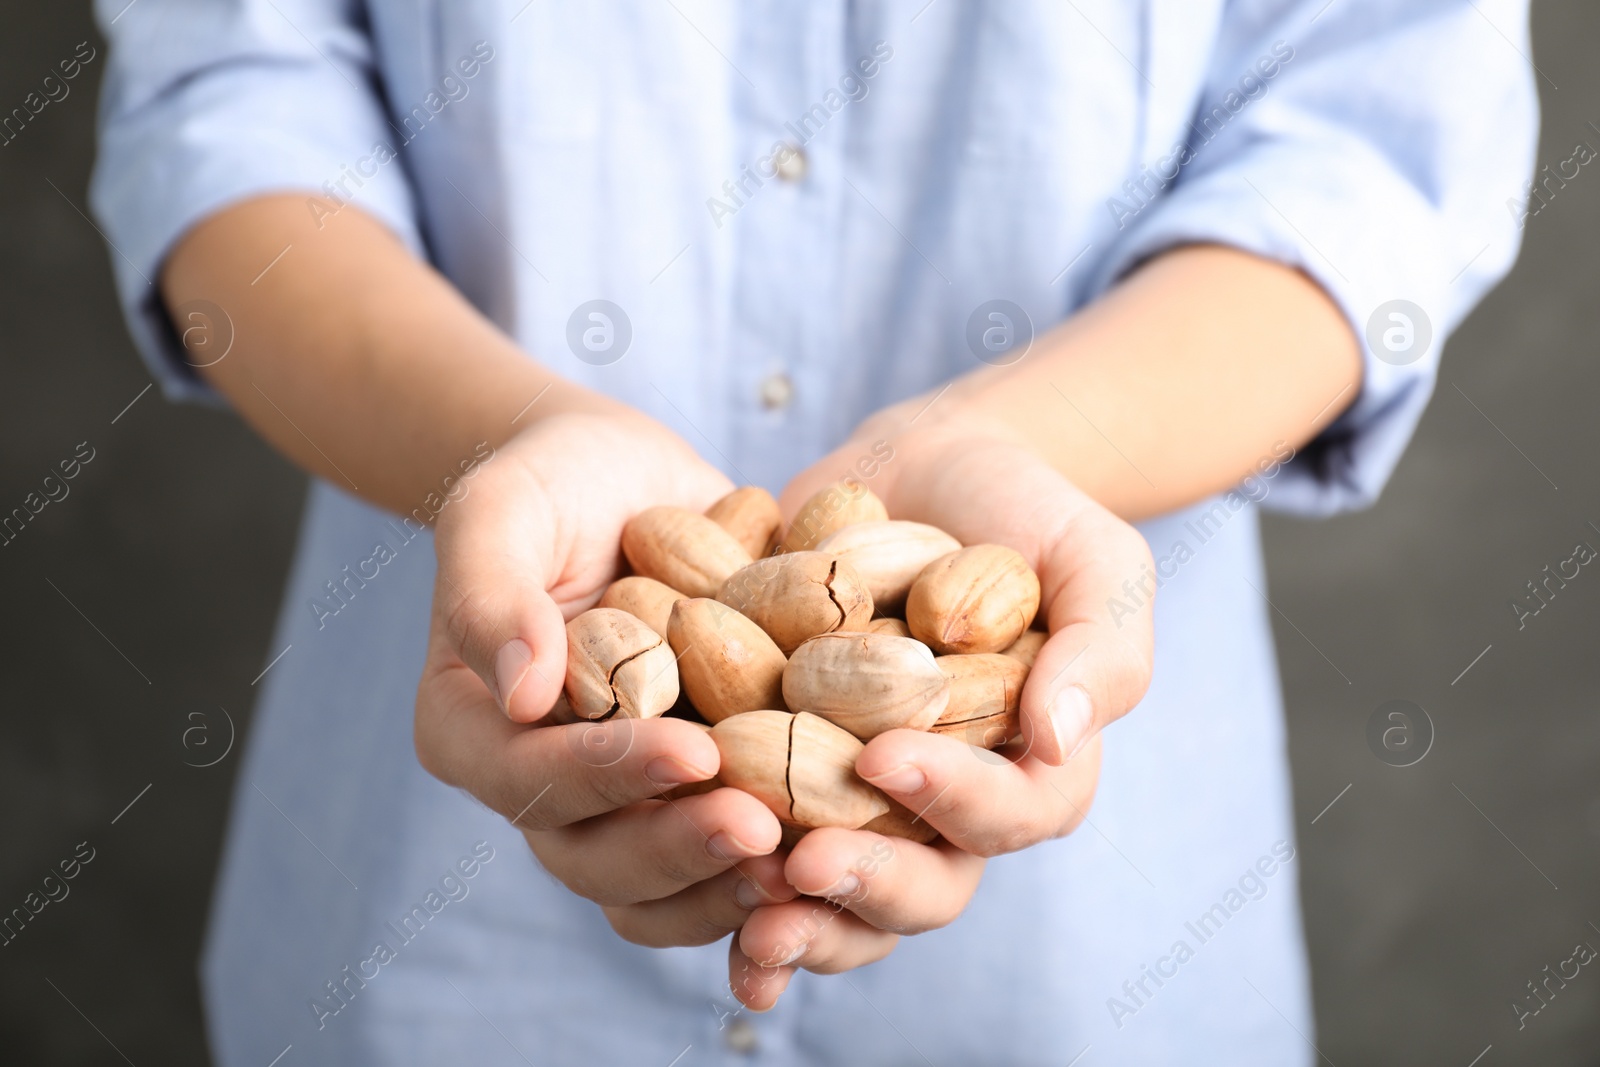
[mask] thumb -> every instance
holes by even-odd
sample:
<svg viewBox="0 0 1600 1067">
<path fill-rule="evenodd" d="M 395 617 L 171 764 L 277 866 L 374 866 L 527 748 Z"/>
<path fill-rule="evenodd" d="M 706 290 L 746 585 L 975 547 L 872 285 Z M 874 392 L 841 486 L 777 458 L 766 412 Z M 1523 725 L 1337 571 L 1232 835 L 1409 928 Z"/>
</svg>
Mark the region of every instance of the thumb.
<svg viewBox="0 0 1600 1067">
<path fill-rule="evenodd" d="M 1144 695 L 1152 676 L 1153 614 L 1148 594 L 1153 595 L 1149 549 L 1136 530 L 1095 506 L 1080 511 L 1053 544 L 1047 545 L 1040 569 L 1050 636 L 1040 651 L 1022 693 L 1022 727 L 1031 753 L 1049 765 L 1062 765 L 1107 725 L 1132 709 Z"/>
<path fill-rule="evenodd" d="M 524 723 L 538 720 L 553 707 L 565 680 L 567 651 L 565 621 L 560 609 L 547 590 L 547 575 L 553 571 L 554 528 L 542 493 L 479 491 L 452 515 L 441 516 L 435 544 L 437 560 L 434 611 L 455 654 L 478 675 L 511 720 Z"/>
</svg>

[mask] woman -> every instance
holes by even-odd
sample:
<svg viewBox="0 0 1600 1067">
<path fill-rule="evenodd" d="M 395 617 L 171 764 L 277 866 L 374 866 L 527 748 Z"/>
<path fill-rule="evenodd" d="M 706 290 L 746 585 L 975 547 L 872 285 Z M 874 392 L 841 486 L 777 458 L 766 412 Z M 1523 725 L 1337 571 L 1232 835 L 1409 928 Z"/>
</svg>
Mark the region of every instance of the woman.
<svg viewBox="0 0 1600 1067">
<path fill-rule="evenodd" d="M 1254 502 L 1317 514 L 1373 501 L 1427 400 L 1441 340 L 1511 263 L 1518 242 L 1502 206 L 1528 173 L 1536 123 L 1522 3 L 1457 0 L 975 5 L 954 0 L 790 5 L 252 0 L 129 6 L 99 7 L 112 50 L 94 195 L 136 339 L 171 397 L 222 398 L 315 480 L 238 792 L 203 971 L 212 1039 L 220 1063 L 550 1063 L 1299 1063 L 1315 1057 L 1296 885 L 1296 846 Z M 1050 637 L 1024 695 L 1025 755 L 1001 764 L 941 738 L 892 732 L 871 743 L 857 770 L 944 832 L 940 848 L 830 830 L 784 853 L 770 812 L 734 789 L 665 805 L 660 791 L 716 772 L 716 751 L 694 727 L 664 719 L 588 733 L 542 722 L 562 682 L 565 618 L 591 604 L 614 572 L 621 523 L 653 503 L 703 508 L 738 481 L 782 489 L 785 512 L 841 473 L 862 479 L 900 516 L 1022 549 L 1042 573 Z"/>
</svg>

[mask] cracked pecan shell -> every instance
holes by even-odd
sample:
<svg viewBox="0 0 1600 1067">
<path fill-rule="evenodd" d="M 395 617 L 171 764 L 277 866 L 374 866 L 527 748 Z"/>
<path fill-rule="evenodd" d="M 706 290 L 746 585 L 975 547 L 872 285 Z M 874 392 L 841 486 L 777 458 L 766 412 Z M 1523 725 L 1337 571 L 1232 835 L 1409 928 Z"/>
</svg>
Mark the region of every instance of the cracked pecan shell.
<svg viewBox="0 0 1600 1067">
<path fill-rule="evenodd" d="M 673 706 L 679 694 L 679 680 L 675 656 L 663 637 L 635 616 L 617 609 L 596 607 L 577 616 L 567 623 L 568 655 L 565 694 L 577 718 L 599 722 L 613 717 L 646 718 L 660 715 Z"/>
<path fill-rule="evenodd" d="M 811 829 L 824 826 L 856 828 L 891 811 L 888 797 L 855 775 L 854 764 L 864 745 L 851 734 L 817 716 L 759 709 L 733 716 L 715 725 L 710 732 L 722 756 L 718 777 L 724 784 L 750 793 L 769 807 L 783 822 Z"/>
<path fill-rule="evenodd" d="M 949 701 L 944 711 L 930 728 L 933 732 L 956 738 L 977 747 L 992 749 L 1001 746 L 1020 732 L 1020 699 L 1030 668 L 1018 658 L 1000 652 L 940 656 L 936 661 L 939 669 L 949 680 Z"/>
<path fill-rule="evenodd" d="M 873 600 L 864 582 L 850 564 L 824 553 L 807 551 L 782 554 L 758 560 L 727 577 L 715 599 L 748 617 L 764 630 L 786 656 L 811 637 L 842 630 L 866 630 L 873 614 Z"/>
</svg>

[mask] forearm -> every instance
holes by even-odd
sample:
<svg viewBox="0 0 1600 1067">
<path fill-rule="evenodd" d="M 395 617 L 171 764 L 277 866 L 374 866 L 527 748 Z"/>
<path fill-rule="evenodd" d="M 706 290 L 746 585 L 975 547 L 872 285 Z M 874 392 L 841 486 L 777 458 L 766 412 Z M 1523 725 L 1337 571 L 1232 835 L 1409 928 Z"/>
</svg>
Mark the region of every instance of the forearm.
<svg viewBox="0 0 1600 1067">
<path fill-rule="evenodd" d="M 558 378 L 522 352 L 381 224 L 357 209 L 342 211 L 317 228 L 300 195 L 252 199 L 211 216 L 188 233 L 171 253 L 160 280 L 169 310 L 203 298 L 223 308 L 233 323 L 233 345 L 225 357 L 199 371 L 264 438 L 301 466 L 382 506 L 410 512 L 485 441 L 493 447 L 540 418 L 571 411 L 622 411 L 617 403 Z M 189 358 L 198 365 L 216 357 L 197 352 Z"/>
<path fill-rule="evenodd" d="M 1173 510 L 1235 484 L 1264 458 L 1271 460 L 1275 443 L 1300 448 L 1355 399 L 1363 373 L 1356 341 L 1341 313 L 1321 289 L 1299 272 L 1235 250 L 1206 246 L 1181 249 L 1156 258 L 1095 304 L 1035 341 L 1032 351 L 1014 366 L 981 370 L 958 380 L 918 424 L 966 414 L 977 417 L 1021 439 L 1093 497 L 1124 518 L 1136 519 Z"/>
</svg>

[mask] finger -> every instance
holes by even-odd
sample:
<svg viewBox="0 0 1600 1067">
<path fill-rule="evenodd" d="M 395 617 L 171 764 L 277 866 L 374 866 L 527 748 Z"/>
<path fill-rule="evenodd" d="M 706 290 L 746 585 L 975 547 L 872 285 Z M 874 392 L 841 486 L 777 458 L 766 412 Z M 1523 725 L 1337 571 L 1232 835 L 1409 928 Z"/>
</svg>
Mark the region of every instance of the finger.
<svg viewBox="0 0 1600 1067">
<path fill-rule="evenodd" d="M 736 936 L 741 951 L 757 963 L 780 967 L 795 966 L 815 973 L 832 974 L 864 966 L 886 957 L 898 943 L 899 935 L 873 927 L 845 908 L 842 903 L 802 896 L 794 901 L 755 909 Z"/>
<path fill-rule="evenodd" d="M 562 826 L 659 795 L 674 785 L 707 780 L 716 774 L 721 757 L 705 728 L 680 719 L 614 719 L 607 722 L 531 727 L 509 722 L 490 701 L 474 673 L 458 664 L 425 670 L 414 728 L 418 759 L 433 776 L 466 791 L 523 829 L 540 830 Z"/>
<path fill-rule="evenodd" d="M 1033 756 L 1050 765 L 1061 765 L 1099 731 L 1134 707 L 1147 690 L 1152 671 L 1154 571 L 1148 546 L 1137 530 L 1097 507 L 1077 510 L 1043 547 L 1038 567 L 1050 635 L 1029 674 L 1021 699 L 1022 732 Z"/>
<path fill-rule="evenodd" d="M 745 860 L 719 875 L 696 883 L 668 897 L 620 907 L 607 907 L 603 909 L 614 930 L 627 941 L 647 947 L 697 946 L 711 943 L 741 927 L 756 907 L 790 901 L 798 894 L 783 876 L 783 856 L 777 853 Z"/>
<path fill-rule="evenodd" d="M 781 828 L 775 816 L 759 800 L 739 790 L 726 788 L 676 801 L 647 801 L 555 830 L 528 833 L 529 843 L 546 869 L 576 893 L 603 905 L 618 906 L 667 897 L 730 868 L 737 861 L 771 853 L 780 844 Z"/>
<path fill-rule="evenodd" d="M 730 939 L 729 958 L 729 986 L 735 997 L 747 1008 L 758 1013 L 770 1010 L 787 987 L 797 968 L 790 966 L 768 966 L 756 963 L 740 947 L 740 939 L 736 936 Z"/>
<path fill-rule="evenodd" d="M 961 914 L 977 887 L 985 865 L 984 859 L 945 842 L 933 847 L 865 831 L 828 828 L 810 831 L 795 845 L 784 866 L 784 876 L 799 893 L 842 903 L 855 915 L 877 929 L 903 935 L 917 934 L 947 925 Z"/>
<path fill-rule="evenodd" d="M 918 815 L 959 848 L 982 857 L 1012 852 L 1073 831 L 1085 816 L 1098 782 L 1100 747 L 1097 737 L 1064 767 L 1053 767 L 1027 754 L 1013 753 L 1014 759 L 980 750 L 953 740 L 920 731 L 892 730 L 873 739 L 856 759 L 857 773 Z"/>
<path fill-rule="evenodd" d="M 532 722 L 548 712 L 564 682 L 567 655 L 564 617 L 546 589 L 546 576 L 556 532 L 544 493 L 515 467 L 485 469 L 479 477 L 491 480 L 442 515 L 435 543 L 438 565 L 435 592 L 435 612 L 442 621 L 452 650 L 477 674 L 506 715 L 516 722 Z"/>
</svg>

